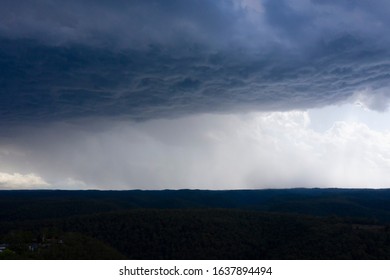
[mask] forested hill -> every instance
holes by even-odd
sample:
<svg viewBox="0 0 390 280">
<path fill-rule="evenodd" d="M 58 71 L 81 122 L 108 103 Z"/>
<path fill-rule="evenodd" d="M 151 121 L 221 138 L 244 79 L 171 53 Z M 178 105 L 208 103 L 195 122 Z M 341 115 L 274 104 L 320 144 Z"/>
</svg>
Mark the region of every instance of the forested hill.
<svg viewBox="0 0 390 280">
<path fill-rule="evenodd" d="M 277 190 L 232 190 L 228 191 L 194 190 L 167 190 L 145 191 L 141 190 L 119 191 L 63 191 L 59 190 L 13 191 L 0 191 L 0 221 L 14 220 L 24 220 L 54 218 L 61 218 L 73 216 L 141 208 L 166 209 L 221 208 L 255 210 L 272 212 L 302 214 L 314 216 L 331 216 L 350 217 L 381 222 L 390 222 L 390 189 L 375 190 L 371 189 L 281 189 Z"/>
<path fill-rule="evenodd" d="M 254 190 L 208 191 L 203 190 L 119 191 L 0 191 L 0 259 L 225 259 L 390 259 L 390 190 L 310 189 L 286 189 L 282 190 Z"/>
</svg>

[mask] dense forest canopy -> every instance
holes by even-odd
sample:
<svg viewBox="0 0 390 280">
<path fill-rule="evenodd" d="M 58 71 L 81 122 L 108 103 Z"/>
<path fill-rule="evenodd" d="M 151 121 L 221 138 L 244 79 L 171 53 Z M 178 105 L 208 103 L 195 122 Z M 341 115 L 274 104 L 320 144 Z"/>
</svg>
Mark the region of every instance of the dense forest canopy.
<svg viewBox="0 0 390 280">
<path fill-rule="evenodd" d="M 246 190 L 224 191 L 181 190 L 145 191 L 138 190 L 130 191 L 0 191 L 0 250 L 0 258 L 7 259 L 211 259 L 390 259 L 390 190 L 305 189 L 287 189 L 283 190 Z"/>
</svg>

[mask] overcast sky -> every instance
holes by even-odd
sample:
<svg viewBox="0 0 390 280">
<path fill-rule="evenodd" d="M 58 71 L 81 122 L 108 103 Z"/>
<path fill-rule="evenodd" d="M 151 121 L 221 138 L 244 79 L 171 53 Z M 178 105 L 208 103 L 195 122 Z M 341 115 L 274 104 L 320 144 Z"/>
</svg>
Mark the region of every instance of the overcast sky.
<svg viewBox="0 0 390 280">
<path fill-rule="evenodd" d="M 316 187 L 390 188 L 390 114 L 388 110 L 390 99 L 390 2 L 383 0 L 372 1 L 326 0 L 120 0 L 114 1 L 0 0 L 0 189 L 38 188 L 85 189 L 134 189 L 191 188 L 214 189 Z"/>
</svg>

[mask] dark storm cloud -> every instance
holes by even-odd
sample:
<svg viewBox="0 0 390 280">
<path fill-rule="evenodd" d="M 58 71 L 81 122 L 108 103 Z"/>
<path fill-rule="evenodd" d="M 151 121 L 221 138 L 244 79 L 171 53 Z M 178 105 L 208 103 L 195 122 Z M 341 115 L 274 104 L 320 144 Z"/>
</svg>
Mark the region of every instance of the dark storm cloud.
<svg viewBox="0 0 390 280">
<path fill-rule="evenodd" d="M 121 47 L 143 47 L 153 43 L 172 45 L 188 41 L 205 42 L 209 43 L 215 37 L 214 42 L 218 42 L 232 32 L 240 17 L 240 13 L 233 9 L 234 1 L 217 0 L 213 1 L 206 0 L 190 1 L 173 0 L 155 1 L 134 0 L 98 1 L 87 0 L 83 1 L 72 0 L 68 1 L 55 1 L 38 0 L 32 1 L 17 0 L 13 1 L 2 1 L 0 32 L 8 37 L 17 38 L 35 38 L 50 44 L 79 43 L 90 45 L 99 45 Z"/>
<path fill-rule="evenodd" d="M 283 110 L 318 107 L 345 101 L 358 91 L 365 90 L 368 95 L 381 91 L 380 99 L 385 98 L 390 74 L 388 19 L 389 4 L 381 0 L 373 4 L 344 1 L 206 1 L 168 1 L 2 1 L 0 12 L 0 111 L 2 121 L 46 120 L 101 116 L 128 116 L 135 119 L 144 119 L 204 112 L 218 112 L 252 110 Z"/>
</svg>

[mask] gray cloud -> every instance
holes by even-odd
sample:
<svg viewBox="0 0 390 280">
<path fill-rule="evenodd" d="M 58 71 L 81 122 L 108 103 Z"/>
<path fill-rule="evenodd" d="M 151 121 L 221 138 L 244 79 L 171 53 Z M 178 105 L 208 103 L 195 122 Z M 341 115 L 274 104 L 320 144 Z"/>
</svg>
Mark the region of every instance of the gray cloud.
<svg viewBox="0 0 390 280">
<path fill-rule="evenodd" d="M 234 44 L 241 47 L 251 46 L 255 48 L 278 44 L 298 44 L 302 46 L 319 39 L 326 39 L 335 34 L 351 33 L 367 37 L 374 36 L 378 40 L 390 41 L 387 29 L 389 22 L 388 12 L 390 7 L 388 1 L 353 1 L 301 0 L 287 1 L 257 0 L 201 0 L 195 1 L 163 0 L 76 1 L 55 1 L 36 0 L 32 2 L 25 0 L 3 0 L 0 15 L 0 34 L 6 37 L 35 39 L 52 44 L 78 43 L 92 45 L 139 48 L 155 44 L 170 46 L 192 44 L 230 47 Z"/>
<path fill-rule="evenodd" d="M 37 0 L 33 2 L 24 0 L 2 1 L 1 24 L 0 32 L 8 37 L 17 38 L 33 38 L 54 45 L 70 43 L 80 43 L 90 45 L 141 48 L 150 44 L 163 44 L 170 45 L 183 44 L 187 41 L 193 43 L 218 43 L 222 38 L 225 43 L 230 34 L 237 28 L 241 28 L 245 25 L 243 12 L 235 8 L 234 1 L 211 1 L 207 0 L 191 1 L 166 0 L 162 1 L 121 0 L 117 1 L 80 1 L 72 0 L 64 2 L 60 1 L 53 1 Z M 234 32 L 233 36 L 241 37 L 238 32 Z"/>
<path fill-rule="evenodd" d="M 390 65 L 386 51 L 367 52 L 365 44 L 349 36 L 339 38 L 321 46 L 313 53 L 304 57 L 282 54 L 278 52 L 258 53 L 216 52 L 200 50 L 194 50 L 190 52 L 159 48 L 151 48 L 146 51 L 124 50 L 120 52 L 86 47 L 54 47 L 37 45 L 31 42 L 3 40 L 0 44 L 2 58 L 0 62 L 1 76 L 0 110 L 3 121 L 18 120 L 34 120 L 63 119 L 94 116 L 128 116 L 134 119 L 144 119 L 204 112 L 219 112 L 249 110 L 284 110 L 317 107 L 345 101 L 357 91 L 367 88 L 379 89 L 388 87 Z"/>
<path fill-rule="evenodd" d="M 231 0 L 227 1 L 181 1 L 177 0 L 157 1 L 28 1 L 3 1 L 0 13 L 0 114 L 3 122 L 43 121 L 90 117 L 128 117 L 132 119 L 171 117 L 203 112 L 233 112 L 255 110 L 285 110 L 310 108 L 345 102 L 362 90 L 369 89 L 373 96 L 389 87 L 389 50 L 390 37 L 387 31 L 389 4 L 385 1 L 365 2 L 308 0 L 278 1 Z"/>
</svg>

